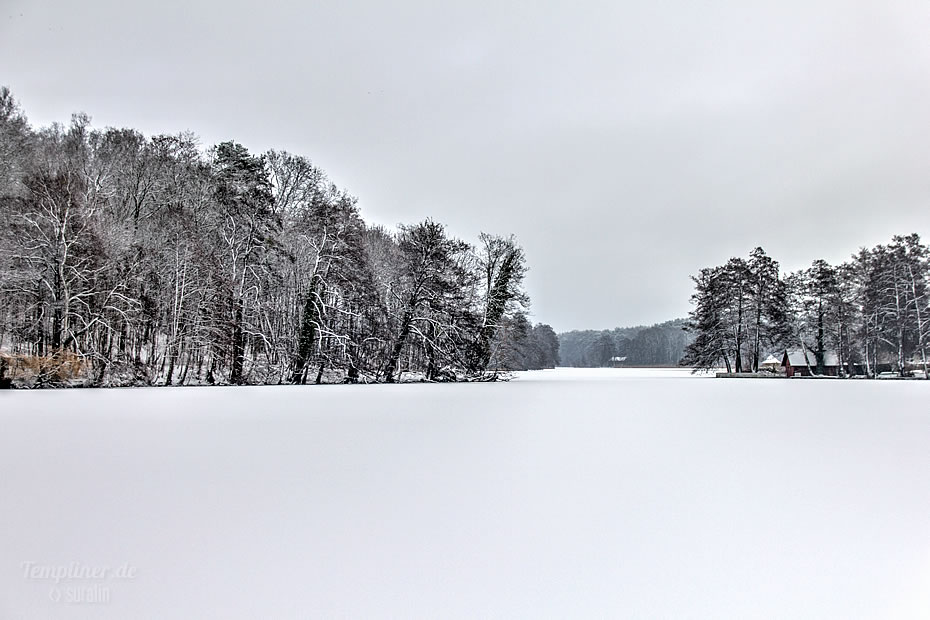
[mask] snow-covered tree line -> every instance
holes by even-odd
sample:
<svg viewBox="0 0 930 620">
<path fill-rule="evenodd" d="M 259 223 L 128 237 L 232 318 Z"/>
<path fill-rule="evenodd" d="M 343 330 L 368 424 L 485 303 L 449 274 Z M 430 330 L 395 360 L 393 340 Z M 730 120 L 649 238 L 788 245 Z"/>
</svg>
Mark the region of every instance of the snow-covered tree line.
<svg viewBox="0 0 930 620">
<path fill-rule="evenodd" d="M 74 378 L 93 384 L 296 383 L 330 380 L 395 382 L 407 371 L 432 381 L 487 377 L 493 370 L 534 364 L 540 342 L 526 318 L 529 301 L 522 284 L 526 267 L 524 253 L 514 238 L 481 233 L 477 246 L 451 237 L 440 223 L 429 220 L 390 231 L 364 223 L 354 197 L 329 182 L 323 171 L 301 156 L 275 150 L 257 156 L 235 142 L 224 142 L 204 152 L 191 134 L 147 137 L 132 129 L 93 129 L 86 115 L 75 115 L 69 125 L 33 129 L 6 88 L 0 94 L 0 352 L 7 376 L 28 373 L 39 383 Z"/>
<path fill-rule="evenodd" d="M 677 366 L 686 347 L 692 340 L 691 335 L 684 330 L 684 322 L 681 318 L 655 325 L 620 328 L 609 330 L 581 330 L 566 332 L 559 335 L 561 356 L 563 365 L 577 367 L 604 367 L 616 365 L 627 366 Z"/>
<path fill-rule="evenodd" d="M 909 369 L 920 368 L 926 373 L 930 319 L 930 248 L 915 234 L 893 237 L 892 242 L 869 249 L 863 248 L 840 266 L 816 259 L 809 268 L 782 276 L 778 263 L 757 247 L 747 259 L 731 258 L 725 265 L 703 269 L 693 278 L 696 290 L 691 300 L 694 307 L 686 325 L 696 338 L 687 350 L 682 363 L 700 368 L 724 367 L 733 372 L 758 372 L 762 356 L 774 353 L 777 357 L 787 349 L 799 349 L 809 354 L 812 370 L 822 375 L 828 354 L 835 355 L 841 375 L 872 375 L 891 368 L 903 376 Z"/>
</svg>

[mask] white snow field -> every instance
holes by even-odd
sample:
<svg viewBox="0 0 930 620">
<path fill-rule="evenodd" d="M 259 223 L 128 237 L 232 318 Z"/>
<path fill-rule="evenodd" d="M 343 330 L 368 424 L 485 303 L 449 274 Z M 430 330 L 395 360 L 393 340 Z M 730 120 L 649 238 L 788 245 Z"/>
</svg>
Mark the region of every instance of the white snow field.
<svg viewBox="0 0 930 620">
<path fill-rule="evenodd" d="M 689 376 L 679 370 L 525 372 L 512 382 L 493 384 L 15 391 L 0 394 L 0 619 L 457 618 L 930 618 L 930 384 L 914 381 L 721 380 Z"/>
</svg>

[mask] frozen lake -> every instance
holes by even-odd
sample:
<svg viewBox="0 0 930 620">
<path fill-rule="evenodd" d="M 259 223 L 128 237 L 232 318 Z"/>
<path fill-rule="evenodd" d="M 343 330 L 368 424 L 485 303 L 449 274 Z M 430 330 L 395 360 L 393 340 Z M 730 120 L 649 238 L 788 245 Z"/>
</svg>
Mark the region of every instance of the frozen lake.
<svg viewBox="0 0 930 620">
<path fill-rule="evenodd" d="M 676 371 L 555 371 L 527 372 L 508 384 L 146 389 L 0 392 L 0 618 L 259 618 L 351 617 L 930 618 L 930 385 L 918 382 L 713 380 Z"/>
</svg>

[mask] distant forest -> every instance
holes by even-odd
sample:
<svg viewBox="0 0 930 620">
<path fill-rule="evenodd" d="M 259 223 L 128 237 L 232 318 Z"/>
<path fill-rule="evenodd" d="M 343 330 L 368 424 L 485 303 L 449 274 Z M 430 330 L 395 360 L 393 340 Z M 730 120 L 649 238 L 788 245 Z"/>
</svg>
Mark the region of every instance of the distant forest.
<svg viewBox="0 0 930 620">
<path fill-rule="evenodd" d="M 88 116 L 76 113 L 69 124 L 33 129 L 8 89 L 0 89 L 0 383 L 19 385 L 155 385 L 397 381 L 405 378 L 437 381 L 494 379 L 498 370 L 553 367 L 558 361 L 558 340 L 550 327 L 528 323 L 529 299 L 523 287 L 526 259 L 515 237 L 481 233 L 475 245 L 450 236 L 442 224 L 429 220 L 388 230 L 363 222 L 354 196 L 332 184 L 322 170 L 305 157 L 278 150 L 255 155 L 235 141 L 202 150 L 192 134 L 145 136 L 133 129 L 93 129 Z"/>
<path fill-rule="evenodd" d="M 684 330 L 685 319 L 677 319 L 656 325 L 621 328 L 598 331 L 594 330 L 572 331 L 559 335 L 561 363 L 565 366 L 580 367 L 604 367 L 617 365 L 630 366 L 677 366 L 682 358 L 686 348 L 693 341 L 693 336 Z M 612 358 L 626 358 L 611 362 Z"/>
<path fill-rule="evenodd" d="M 747 258 L 733 257 L 724 265 L 704 268 L 694 277 L 695 291 L 687 327 L 696 336 L 686 353 L 683 363 L 699 368 L 724 367 L 731 372 L 758 372 L 764 358 L 773 354 L 778 360 L 787 349 L 800 351 L 814 375 L 873 376 L 882 372 L 893 372 L 903 377 L 917 370 L 927 378 L 930 331 L 930 248 L 915 234 L 893 237 L 890 243 L 861 249 L 842 264 L 834 265 L 816 259 L 808 268 L 782 275 L 778 262 L 756 247 Z"/>
</svg>

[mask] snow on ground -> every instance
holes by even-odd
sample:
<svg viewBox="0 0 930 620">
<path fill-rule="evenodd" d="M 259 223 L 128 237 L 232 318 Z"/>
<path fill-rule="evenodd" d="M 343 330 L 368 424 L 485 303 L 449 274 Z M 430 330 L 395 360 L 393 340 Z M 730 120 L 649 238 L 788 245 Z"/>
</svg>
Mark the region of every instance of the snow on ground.
<svg viewBox="0 0 930 620">
<path fill-rule="evenodd" d="M 675 369 L 526 372 L 510 383 L 479 384 L 140 389 L 0 392 L 0 618 L 259 618 L 352 617 L 907 618 L 930 618 L 930 386 L 919 382 L 722 380 L 690 376 Z"/>
</svg>

